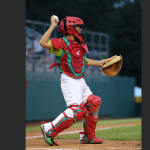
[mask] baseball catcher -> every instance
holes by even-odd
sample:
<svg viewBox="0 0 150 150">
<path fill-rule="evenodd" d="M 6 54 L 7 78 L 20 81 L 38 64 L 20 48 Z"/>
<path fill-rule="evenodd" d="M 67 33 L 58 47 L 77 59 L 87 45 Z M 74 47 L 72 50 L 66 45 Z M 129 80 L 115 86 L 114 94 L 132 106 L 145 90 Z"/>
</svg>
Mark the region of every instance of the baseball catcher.
<svg viewBox="0 0 150 150">
<path fill-rule="evenodd" d="M 56 55 L 56 63 L 49 67 L 51 69 L 56 66 L 57 66 L 61 75 L 60 79 L 61 83 L 61 88 L 66 104 L 66 110 L 59 115 L 51 122 L 42 122 L 41 126 L 40 126 L 45 140 L 48 145 L 59 145 L 54 138 L 61 132 L 66 129 L 72 126 L 75 122 L 83 120 L 83 131 L 79 133 L 80 135 L 80 142 L 84 144 L 88 143 L 89 144 L 99 144 L 103 142 L 103 139 L 95 136 L 95 131 L 98 120 L 98 112 L 100 108 L 102 101 L 100 97 L 95 95 L 94 94 L 86 83 L 84 79 L 84 72 L 85 66 L 97 66 L 101 68 L 105 73 L 105 69 L 107 70 L 104 65 L 116 58 L 118 56 L 114 56 L 107 59 L 99 60 L 95 60 L 87 58 L 85 54 L 89 52 L 87 45 L 84 41 L 84 38 L 82 32 L 82 26 L 84 26 L 83 20 L 77 17 L 68 16 L 64 18 L 64 19 L 60 21 L 60 25 L 58 31 L 65 35 L 61 38 L 53 38 L 50 40 L 51 35 L 53 31 L 57 25 L 59 21 L 58 16 L 52 15 L 50 19 L 51 24 L 47 31 L 44 34 L 40 41 L 41 46 L 48 49 L 50 53 Z"/>
</svg>

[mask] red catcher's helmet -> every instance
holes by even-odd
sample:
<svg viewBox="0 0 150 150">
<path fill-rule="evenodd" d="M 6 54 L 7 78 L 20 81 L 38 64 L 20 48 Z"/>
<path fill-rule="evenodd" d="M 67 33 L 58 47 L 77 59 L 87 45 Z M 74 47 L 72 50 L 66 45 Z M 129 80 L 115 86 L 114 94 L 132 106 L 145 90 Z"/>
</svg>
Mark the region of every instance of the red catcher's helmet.
<svg viewBox="0 0 150 150">
<path fill-rule="evenodd" d="M 84 24 L 83 20 L 77 17 L 74 17 L 68 16 L 66 17 L 62 20 L 61 20 L 59 29 L 57 30 L 64 34 L 70 34 L 74 36 L 79 39 L 80 42 L 83 42 L 84 40 L 82 34 L 78 32 L 75 28 L 76 25 L 84 25 Z"/>
</svg>

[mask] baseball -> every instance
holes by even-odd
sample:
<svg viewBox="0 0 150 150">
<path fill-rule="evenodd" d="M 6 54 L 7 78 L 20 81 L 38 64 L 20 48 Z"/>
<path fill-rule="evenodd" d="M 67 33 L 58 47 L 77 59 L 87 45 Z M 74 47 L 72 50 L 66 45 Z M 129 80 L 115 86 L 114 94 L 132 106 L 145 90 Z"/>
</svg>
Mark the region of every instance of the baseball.
<svg viewBox="0 0 150 150">
<path fill-rule="evenodd" d="M 58 23 L 59 21 L 59 19 L 56 15 L 52 16 L 56 19 L 57 19 Z"/>
</svg>

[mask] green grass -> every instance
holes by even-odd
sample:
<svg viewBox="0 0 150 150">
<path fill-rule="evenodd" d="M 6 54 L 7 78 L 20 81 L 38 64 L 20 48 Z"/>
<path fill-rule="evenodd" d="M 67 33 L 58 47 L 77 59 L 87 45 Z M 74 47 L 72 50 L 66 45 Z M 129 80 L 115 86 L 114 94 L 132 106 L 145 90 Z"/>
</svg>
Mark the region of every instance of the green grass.
<svg viewBox="0 0 150 150">
<path fill-rule="evenodd" d="M 137 122 L 141 121 L 141 118 L 127 118 L 123 119 L 115 119 L 103 120 L 99 120 L 97 124 L 98 125 L 107 125 L 114 124 L 119 123 L 117 124 L 122 123 Z M 36 126 L 26 126 L 26 132 L 35 131 L 39 131 L 40 129 L 39 125 L 34 125 Z M 76 123 L 71 127 L 81 127 L 82 126 L 82 122 L 78 122 Z"/>
<path fill-rule="evenodd" d="M 141 118 L 126 118 L 124 119 L 116 119 L 104 120 L 100 120 L 98 123 L 98 125 L 106 125 L 107 123 L 107 125 L 111 124 L 122 123 L 126 123 L 137 122 L 141 121 Z"/>
<path fill-rule="evenodd" d="M 26 126 L 26 132 L 39 131 L 40 130 L 40 126 L 38 125 L 34 126 Z"/>
<path fill-rule="evenodd" d="M 135 125 L 137 126 L 127 127 L 122 127 L 110 129 L 104 130 L 100 130 L 96 131 L 96 136 L 101 138 L 105 140 L 133 140 L 140 141 L 141 139 L 141 125 Z M 79 139 L 79 134 L 71 134 L 67 135 L 59 135 L 55 138 L 58 139 Z"/>
</svg>

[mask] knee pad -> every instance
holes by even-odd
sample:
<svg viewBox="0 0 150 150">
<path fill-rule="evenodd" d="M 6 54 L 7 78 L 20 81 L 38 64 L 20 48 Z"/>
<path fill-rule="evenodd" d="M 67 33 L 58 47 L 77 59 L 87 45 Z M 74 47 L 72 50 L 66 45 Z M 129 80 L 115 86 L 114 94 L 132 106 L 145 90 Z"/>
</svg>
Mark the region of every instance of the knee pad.
<svg viewBox="0 0 150 150">
<path fill-rule="evenodd" d="M 87 98 L 87 103 L 86 101 L 85 106 L 89 113 L 97 113 L 98 112 L 100 108 L 100 104 L 102 103 L 101 98 L 98 96 L 96 96 L 92 94 Z"/>
</svg>

